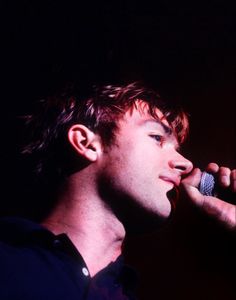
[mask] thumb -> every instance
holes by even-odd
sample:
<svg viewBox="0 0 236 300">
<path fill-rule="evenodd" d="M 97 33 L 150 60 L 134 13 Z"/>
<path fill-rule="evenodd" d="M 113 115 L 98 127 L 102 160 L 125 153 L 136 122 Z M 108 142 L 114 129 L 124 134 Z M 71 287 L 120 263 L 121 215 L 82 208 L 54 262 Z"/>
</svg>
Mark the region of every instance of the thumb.
<svg viewBox="0 0 236 300">
<path fill-rule="evenodd" d="M 196 204 L 196 205 L 201 207 L 203 204 L 204 199 L 203 198 L 204 196 L 199 192 L 198 188 L 201 178 L 201 172 L 199 168 L 195 168 L 190 174 L 190 175 L 181 181 L 180 190 L 181 191 L 191 200 Z"/>
<path fill-rule="evenodd" d="M 182 190 L 189 200 L 198 207 L 209 215 L 213 216 L 213 217 L 222 222 L 228 227 L 233 228 L 236 226 L 235 215 L 236 217 L 236 207 L 220 199 L 215 197 L 202 195 L 199 191 L 198 188 L 201 178 L 201 173 L 200 169 L 194 169 L 192 173 L 188 177 L 184 179 L 181 183 L 180 191 Z"/>
</svg>

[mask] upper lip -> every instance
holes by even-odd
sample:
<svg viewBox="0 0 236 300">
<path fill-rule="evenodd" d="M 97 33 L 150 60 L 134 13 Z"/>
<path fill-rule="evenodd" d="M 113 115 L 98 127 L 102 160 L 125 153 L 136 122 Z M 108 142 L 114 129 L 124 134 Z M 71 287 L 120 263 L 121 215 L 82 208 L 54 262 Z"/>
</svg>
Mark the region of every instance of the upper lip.
<svg viewBox="0 0 236 300">
<path fill-rule="evenodd" d="M 173 176 L 167 175 L 161 175 L 160 177 L 161 179 L 166 181 L 169 182 L 173 183 L 174 185 L 178 187 L 180 184 L 181 178 L 179 176 L 175 176 L 171 175 Z"/>
</svg>

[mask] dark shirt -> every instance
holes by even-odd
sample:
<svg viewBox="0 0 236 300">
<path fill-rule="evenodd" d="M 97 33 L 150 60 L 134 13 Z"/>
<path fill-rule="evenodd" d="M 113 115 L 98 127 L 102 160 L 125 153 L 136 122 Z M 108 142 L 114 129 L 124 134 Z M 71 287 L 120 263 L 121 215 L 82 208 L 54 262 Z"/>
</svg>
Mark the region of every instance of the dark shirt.
<svg viewBox="0 0 236 300">
<path fill-rule="evenodd" d="M 120 256 L 116 261 L 111 263 L 92 278 L 90 277 L 88 269 L 81 255 L 69 239 L 66 234 L 55 235 L 40 225 L 27 220 L 15 218 L 5 218 L 0 220 L 0 300 L 44 300 L 51 299 L 70 300 L 91 299 L 95 300 L 110 299 L 114 300 L 135 299 L 133 292 L 136 282 L 136 276 L 134 271 L 130 268 L 124 265 L 123 258 Z"/>
</svg>

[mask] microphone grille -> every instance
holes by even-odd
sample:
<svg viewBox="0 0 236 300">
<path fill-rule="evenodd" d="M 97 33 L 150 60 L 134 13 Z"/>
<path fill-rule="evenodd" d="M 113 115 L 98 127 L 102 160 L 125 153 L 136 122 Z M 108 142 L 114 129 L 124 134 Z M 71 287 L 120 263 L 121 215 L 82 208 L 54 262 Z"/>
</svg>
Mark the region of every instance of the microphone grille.
<svg viewBox="0 0 236 300">
<path fill-rule="evenodd" d="M 202 174 L 200 183 L 199 187 L 199 191 L 204 195 L 208 196 L 212 196 L 214 195 L 215 179 L 213 175 L 206 172 L 203 172 Z"/>
</svg>

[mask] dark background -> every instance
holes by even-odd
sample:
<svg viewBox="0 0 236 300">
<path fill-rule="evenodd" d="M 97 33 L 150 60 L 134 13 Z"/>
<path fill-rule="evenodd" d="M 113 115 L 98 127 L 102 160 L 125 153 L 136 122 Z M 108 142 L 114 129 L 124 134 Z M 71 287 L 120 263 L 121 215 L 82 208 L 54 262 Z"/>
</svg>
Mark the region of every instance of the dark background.
<svg viewBox="0 0 236 300">
<path fill-rule="evenodd" d="M 1 8 L 2 33 L 1 38 L 1 125 L 2 207 L 2 215 L 11 213 L 12 207 L 22 207 L 24 195 L 24 183 L 21 179 L 24 169 L 19 170 L 17 160 L 17 148 L 18 134 L 16 116 L 27 112 L 34 101 L 43 97 L 68 80 L 77 79 L 82 83 L 101 83 L 125 81 L 142 80 L 156 87 L 164 97 L 173 99 L 183 105 L 190 115 L 191 128 L 190 137 L 184 148 L 184 152 L 197 166 L 204 168 L 208 162 L 213 161 L 232 168 L 236 167 L 235 81 L 236 69 L 236 22 L 233 8 L 220 1 L 209 1 L 201 6 L 199 2 L 183 3 L 176 1 L 115 1 L 88 1 L 84 3 L 77 1 L 27 1 L 6 1 Z M 141 281 L 139 291 L 140 299 L 221 299 L 235 299 L 235 235 L 227 231 L 186 203 L 182 203 L 174 221 L 160 232 L 149 236 L 133 238 L 128 242 L 125 253 L 128 262 L 138 267 Z"/>
</svg>

